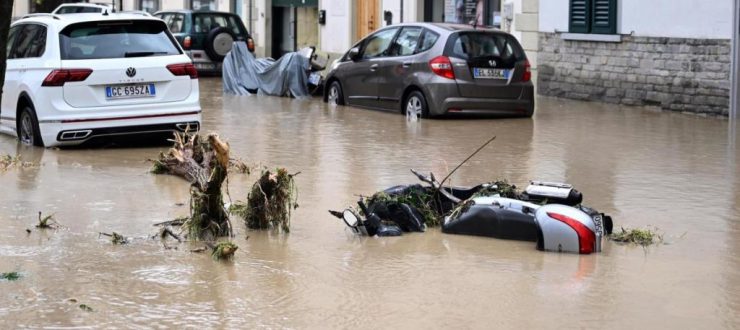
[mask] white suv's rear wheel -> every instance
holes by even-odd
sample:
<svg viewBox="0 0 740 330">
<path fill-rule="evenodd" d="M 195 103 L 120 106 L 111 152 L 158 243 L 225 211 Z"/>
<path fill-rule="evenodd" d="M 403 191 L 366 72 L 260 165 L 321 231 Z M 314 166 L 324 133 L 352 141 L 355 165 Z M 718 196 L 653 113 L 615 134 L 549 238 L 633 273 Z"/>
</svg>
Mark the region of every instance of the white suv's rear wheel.
<svg viewBox="0 0 740 330">
<path fill-rule="evenodd" d="M 22 144 L 44 147 L 44 145 L 39 130 L 38 121 L 36 117 L 34 109 L 30 106 L 25 106 L 20 114 L 17 127 L 17 132 L 18 138 Z"/>
</svg>

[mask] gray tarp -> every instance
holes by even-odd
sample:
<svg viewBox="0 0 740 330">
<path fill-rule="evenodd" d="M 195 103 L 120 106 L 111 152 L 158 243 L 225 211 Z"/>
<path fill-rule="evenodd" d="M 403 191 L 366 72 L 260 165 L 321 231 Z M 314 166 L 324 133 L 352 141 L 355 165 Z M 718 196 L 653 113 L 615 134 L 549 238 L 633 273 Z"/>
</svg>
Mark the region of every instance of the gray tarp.
<svg viewBox="0 0 740 330">
<path fill-rule="evenodd" d="M 223 63 L 223 92 L 240 95 L 250 94 L 248 90 L 256 91 L 269 95 L 284 96 L 289 94 L 295 97 L 310 97 L 307 85 L 309 63 L 309 59 L 294 52 L 286 54 L 276 61 L 270 58 L 262 58 L 258 59 L 248 50 L 245 42 L 234 42 L 232 50 L 225 57 Z"/>
</svg>

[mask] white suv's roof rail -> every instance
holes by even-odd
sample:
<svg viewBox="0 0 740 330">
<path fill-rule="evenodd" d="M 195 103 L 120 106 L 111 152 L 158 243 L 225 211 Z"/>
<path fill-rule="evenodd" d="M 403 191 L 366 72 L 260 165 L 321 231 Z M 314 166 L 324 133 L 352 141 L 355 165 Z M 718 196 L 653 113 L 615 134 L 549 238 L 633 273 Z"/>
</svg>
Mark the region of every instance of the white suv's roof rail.
<svg viewBox="0 0 740 330">
<path fill-rule="evenodd" d="M 33 14 L 29 14 L 22 16 L 22 18 L 39 17 L 50 17 L 57 20 L 61 20 L 61 19 L 58 15 L 47 13 L 31 13 Z"/>
</svg>

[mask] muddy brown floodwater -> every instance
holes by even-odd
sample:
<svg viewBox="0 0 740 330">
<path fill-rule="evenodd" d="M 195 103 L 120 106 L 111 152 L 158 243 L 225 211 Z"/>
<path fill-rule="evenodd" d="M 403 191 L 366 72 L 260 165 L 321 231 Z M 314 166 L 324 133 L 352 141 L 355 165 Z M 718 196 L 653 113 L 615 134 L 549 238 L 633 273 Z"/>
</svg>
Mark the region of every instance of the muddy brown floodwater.
<svg viewBox="0 0 740 330">
<path fill-rule="evenodd" d="M 43 163 L 40 168 L 12 169 L 0 174 L 0 272 L 20 271 L 23 277 L 15 282 L 0 281 L 0 328 L 39 327 L 145 327 L 246 328 L 265 327 L 318 328 L 563 328 L 575 325 L 590 328 L 740 328 L 740 178 L 736 138 L 728 138 L 728 121 L 606 105 L 541 98 L 534 119 L 426 120 L 408 124 L 400 114 L 326 105 L 318 100 L 303 101 L 273 97 L 221 95 L 220 79 L 201 79 L 204 131 L 218 131 L 232 146 L 232 155 L 251 162 L 298 171 L 299 204 L 290 235 L 248 231 L 236 220 L 238 251 L 233 262 L 214 262 L 209 255 L 188 252 L 198 244 L 183 244 L 173 251 L 145 237 L 155 232 L 154 223 L 187 214 L 188 184 L 177 177 L 150 175 L 148 160 L 164 147 L 80 150 L 48 150 L 18 146 L 14 138 L 0 135 L 0 152 Z M 499 138 L 453 176 L 453 184 L 472 184 L 502 178 L 523 186 L 531 179 L 570 182 L 583 192 L 587 204 L 612 215 L 617 227 L 657 227 L 665 236 L 665 244 L 645 248 L 605 242 L 603 253 L 585 256 L 539 252 L 534 243 L 442 234 L 438 229 L 391 238 L 357 238 L 326 211 L 354 204 L 356 194 L 368 194 L 395 184 L 416 183 L 409 168 L 444 174 L 494 133 Z M 228 181 L 231 199 L 244 199 L 255 176 L 236 174 Z M 54 213 L 64 230 L 25 232 L 34 225 L 38 211 Z M 115 246 L 97 234 L 114 231 L 133 237 L 131 245 Z M 79 308 L 79 303 L 92 307 L 92 312 Z"/>
</svg>

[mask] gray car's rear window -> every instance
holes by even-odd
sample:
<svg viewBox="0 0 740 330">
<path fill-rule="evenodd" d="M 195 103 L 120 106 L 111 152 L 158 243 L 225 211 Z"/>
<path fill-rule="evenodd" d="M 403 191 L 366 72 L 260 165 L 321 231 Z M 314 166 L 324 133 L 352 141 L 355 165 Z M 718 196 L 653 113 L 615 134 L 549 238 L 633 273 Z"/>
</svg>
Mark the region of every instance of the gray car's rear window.
<svg viewBox="0 0 740 330">
<path fill-rule="evenodd" d="M 66 60 L 116 58 L 131 57 L 175 55 L 181 53 L 175 42 L 167 33 L 167 28 L 163 22 L 150 20 L 126 20 L 124 21 L 113 21 L 89 22 L 73 24 L 65 28 L 60 34 L 60 48 L 61 58 Z"/>
<path fill-rule="evenodd" d="M 513 60 L 517 61 L 525 59 L 524 53 L 516 39 L 509 35 L 500 33 L 482 32 L 460 32 L 462 33 L 453 34 L 448 42 L 447 51 L 449 55 L 463 59 L 470 60 L 478 58 L 493 57 L 500 58 L 506 60 Z"/>
</svg>

